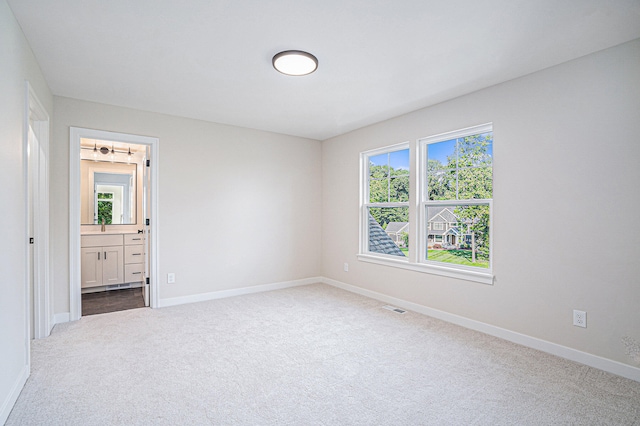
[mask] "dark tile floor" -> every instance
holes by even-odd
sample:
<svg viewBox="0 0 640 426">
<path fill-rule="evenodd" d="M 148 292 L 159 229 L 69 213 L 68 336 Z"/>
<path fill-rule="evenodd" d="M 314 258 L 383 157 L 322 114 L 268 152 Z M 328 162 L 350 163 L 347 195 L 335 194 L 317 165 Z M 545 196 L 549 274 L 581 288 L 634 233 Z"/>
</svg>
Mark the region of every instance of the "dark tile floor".
<svg viewBox="0 0 640 426">
<path fill-rule="evenodd" d="M 82 316 L 112 312 L 145 307 L 141 288 L 134 289 L 129 289 L 115 290 L 93 293 L 82 294 Z"/>
</svg>

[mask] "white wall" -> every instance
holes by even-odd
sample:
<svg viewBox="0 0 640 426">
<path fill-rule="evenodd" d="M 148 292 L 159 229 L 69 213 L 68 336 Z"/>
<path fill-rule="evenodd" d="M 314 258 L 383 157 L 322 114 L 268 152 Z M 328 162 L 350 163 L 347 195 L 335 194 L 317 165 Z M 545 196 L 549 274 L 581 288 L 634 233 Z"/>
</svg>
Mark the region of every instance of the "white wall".
<svg viewBox="0 0 640 426">
<path fill-rule="evenodd" d="M 53 121 L 51 178 L 52 182 L 52 246 L 54 275 L 55 313 L 69 312 L 68 228 L 69 148 L 69 127 L 73 126 L 156 137 L 160 139 L 159 190 L 159 238 L 160 298 L 164 299 L 314 277 L 320 274 L 321 249 L 321 143 L 312 140 L 64 98 L 54 97 L 56 113 Z M 166 275 L 169 271 L 176 274 L 176 284 L 166 284 Z"/>
<path fill-rule="evenodd" d="M 640 221 L 636 218 L 640 205 L 640 39 L 589 56 L 346 134 L 323 142 L 323 275 L 342 282 L 530 336 L 637 367 L 640 361 L 627 355 L 621 339 L 626 335 L 640 342 Z M 495 284 L 491 286 L 357 261 L 358 229 L 359 152 L 365 150 L 419 138 L 488 122 L 494 123 L 494 259 Z M 588 311 L 588 329 L 572 327 L 572 309 Z M 350 262 L 349 272 L 343 272 L 343 262 Z"/>
<path fill-rule="evenodd" d="M 0 423 L 4 422 L 28 374 L 27 355 L 29 333 L 26 327 L 28 316 L 25 290 L 26 286 L 26 259 L 27 237 L 26 233 L 25 174 L 23 159 L 24 136 L 25 82 L 28 80 L 48 113 L 52 114 L 52 96 L 27 42 L 9 7 L 4 0 L 0 0 L 0 180 L 0 194 L 2 217 L 0 228 L 1 253 L 0 258 L 0 402 Z"/>
</svg>

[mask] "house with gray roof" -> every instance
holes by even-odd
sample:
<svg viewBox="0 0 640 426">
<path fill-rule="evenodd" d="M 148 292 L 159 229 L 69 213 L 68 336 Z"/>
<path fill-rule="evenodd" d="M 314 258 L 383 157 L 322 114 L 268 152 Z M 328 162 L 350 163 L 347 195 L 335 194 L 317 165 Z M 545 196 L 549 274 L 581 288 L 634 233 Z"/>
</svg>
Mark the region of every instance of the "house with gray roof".
<svg viewBox="0 0 640 426">
<path fill-rule="evenodd" d="M 459 219 L 454 212 L 455 206 L 446 206 L 444 207 L 428 207 L 427 212 L 428 244 L 428 248 L 434 248 L 438 245 L 443 246 L 447 245 L 457 247 L 461 244 L 470 242 L 470 235 L 465 233 L 460 228 L 460 223 Z"/>
<path fill-rule="evenodd" d="M 387 234 L 399 247 L 403 247 L 405 245 L 404 240 L 404 234 L 409 234 L 409 222 L 389 222 L 385 230 Z"/>
</svg>

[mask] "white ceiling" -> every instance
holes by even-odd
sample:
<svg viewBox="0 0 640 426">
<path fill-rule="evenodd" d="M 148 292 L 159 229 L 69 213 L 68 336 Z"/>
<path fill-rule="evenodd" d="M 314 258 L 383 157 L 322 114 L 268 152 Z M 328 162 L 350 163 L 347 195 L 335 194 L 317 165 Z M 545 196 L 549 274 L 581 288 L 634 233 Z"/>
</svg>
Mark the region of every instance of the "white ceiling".
<svg viewBox="0 0 640 426">
<path fill-rule="evenodd" d="M 8 0 L 41 66 L 52 92 L 56 95 L 323 140 L 363 126 L 409 112 L 640 37 L 640 0 L 629 0 L 185 0 Z M 305 77 L 289 77 L 276 72 L 271 65 L 272 55 L 287 49 L 307 50 L 319 58 L 319 71 Z"/>
</svg>

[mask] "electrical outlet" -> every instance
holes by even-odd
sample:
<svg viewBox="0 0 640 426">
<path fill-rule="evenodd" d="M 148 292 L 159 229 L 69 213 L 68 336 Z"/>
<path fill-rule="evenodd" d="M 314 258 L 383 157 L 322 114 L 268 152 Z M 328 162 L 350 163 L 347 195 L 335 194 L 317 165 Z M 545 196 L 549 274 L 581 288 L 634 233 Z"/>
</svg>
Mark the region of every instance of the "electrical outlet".
<svg viewBox="0 0 640 426">
<path fill-rule="evenodd" d="M 344 271 L 347 272 L 348 272 L 349 268 L 349 264 L 348 263 L 344 263 Z"/>
<path fill-rule="evenodd" d="M 587 315 L 585 311 L 574 310 L 573 313 L 573 325 L 576 326 L 586 328 L 587 326 Z"/>
<path fill-rule="evenodd" d="M 170 283 L 175 283 L 175 273 L 168 273 L 167 276 L 167 283 L 172 284 Z"/>
</svg>

